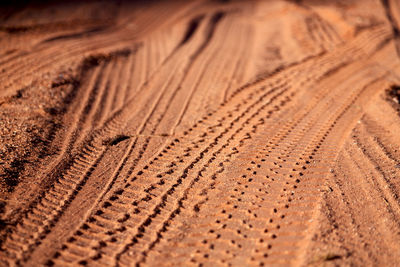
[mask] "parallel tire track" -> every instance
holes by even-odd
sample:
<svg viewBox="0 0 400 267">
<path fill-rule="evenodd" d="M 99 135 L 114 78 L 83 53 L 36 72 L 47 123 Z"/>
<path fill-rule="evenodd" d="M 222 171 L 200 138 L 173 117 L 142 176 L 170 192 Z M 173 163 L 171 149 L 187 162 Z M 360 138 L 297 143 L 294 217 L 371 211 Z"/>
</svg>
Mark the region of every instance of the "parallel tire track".
<svg viewBox="0 0 400 267">
<path fill-rule="evenodd" d="M 104 210 L 100 210 L 96 212 L 96 217 L 91 217 L 94 219 L 89 219 L 89 221 L 87 222 L 93 221 L 91 222 L 96 223 L 97 222 L 101 224 L 97 226 L 97 229 L 100 225 L 100 228 L 105 226 L 103 225 L 105 224 L 99 222 L 105 219 L 104 218 L 108 217 L 107 212 L 106 214 Z M 135 198 L 129 197 L 128 199 L 125 195 L 126 190 L 117 190 L 113 197 L 112 198 L 116 200 L 119 199 L 126 199 L 126 201 L 130 201 L 131 200 L 141 198 L 138 196 L 133 197 Z M 82 240 L 82 236 L 84 236 L 82 229 L 85 230 L 85 229 L 90 231 L 90 227 L 88 228 L 87 228 L 89 224 L 87 223 L 85 223 L 84 227 L 80 229 L 77 235 L 80 237 L 75 237 L 71 239 L 71 242 L 76 242 L 74 241 L 80 239 L 80 242 L 85 242 L 83 238 Z M 149 215 L 151 216 L 146 218 L 155 218 L 157 216 L 158 212 L 159 209 L 165 205 L 161 205 L 158 209 L 157 206 L 156 206 L 154 215 Z M 118 229 L 120 229 L 119 231 L 127 231 L 127 230 L 126 226 L 124 227 L 116 227 L 117 233 L 118 231 Z M 144 190 L 144 192 L 152 191 L 156 189 L 155 185 L 153 185 L 148 188 L 150 190 Z M 152 199 L 153 197 L 150 195 L 146 196 L 148 197 L 142 197 L 142 199 L 148 201 Z M 133 219 L 132 218 L 131 215 L 124 220 L 121 221 L 123 222 L 127 225 L 125 222 L 126 222 Z M 148 219 L 145 219 L 144 222 L 143 226 L 147 227 L 148 225 Z M 137 174 L 138 176 L 142 175 L 143 171 L 139 171 Z M 134 203 L 134 206 L 139 206 L 140 202 L 136 203 Z M 108 204 L 104 207 L 112 207 L 113 205 L 112 203 L 111 206 Z M 134 181 L 140 178 L 138 178 L 135 177 L 131 180 Z M 130 187 L 131 185 L 129 183 L 125 186 L 127 187 Z M 185 177 L 187 176 L 186 171 L 183 173 Z M 164 181 L 159 185 L 164 185 L 165 181 Z M 130 210 L 134 210 L 134 208 L 132 207 L 128 209 Z M 131 212 L 124 212 L 122 213 L 128 214 Z M 194 146 L 198 145 L 196 144 L 198 143 L 194 142 Z M 111 241 L 115 239 L 116 238 L 110 238 Z M 96 258 L 99 257 L 97 256 L 99 255 L 92 256 Z M 138 237 L 141 237 L 141 235 L 139 232 Z M 166 191 L 168 194 L 168 191 L 173 192 L 173 191 L 168 190 Z M 120 210 L 121 206 L 117 209 Z M 83 264 L 85 261 L 80 262 Z M 115 214 L 115 211 L 111 213 Z M 62 255 L 58 254 L 58 257 Z M 220 122 L 217 126 L 222 123 Z M 162 157 L 162 152 L 161 155 L 158 155 Z M 103 217 L 103 219 L 99 218 L 102 217 Z M 201 142 L 203 142 L 201 138 Z M 113 231 L 109 232 L 112 233 Z M 167 153 L 167 151 L 164 152 Z M 191 165 L 190 163 L 189 167 Z M 125 200 L 122 201 L 125 202 Z M 140 213 L 140 211 L 137 212 Z M 105 214 L 104 215 L 104 216 L 101 215 Z M 102 233 L 104 231 L 103 229 Z M 102 244 L 102 242 L 99 243 Z M 75 256 L 77 256 L 76 253 Z M 216 139 L 217 140 L 220 138 Z M 195 161 L 196 162 L 199 160 Z M 147 166 L 146 169 L 148 168 Z M 179 178 L 178 181 L 179 183 Z M 66 248 L 68 247 L 67 245 Z M 150 220 L 151 223 L 151 219 Z"/>
<path fill-rule="evenodd" d="M 16 185 L 10 199 L 22 199 L 22 204 L 1 204 L 0 266 L 55 266 L 154 266 L 172 264 L 164 259 L 173 258 L 176 265 L 222 265 L 227 266 L 308 264 L 314 262 L 308 252 L 318 236 L 320 206 L 328 209 L 330 224 L 336 220 L 348 224 L 349 230 L 335 230 L 342 239 L 345 251 L 353 238 L 356 244 L 368 244 L 367 222 L 385 239 L 376 242 L 380 250 L 373 252 L 367 247 L 355 263 L 383 263 L 380 258 L 384 248 L 399 248 L 398 237 L 390 234 L 400 229 L 400 184 L 396 179 L 399 154 L 396 137 L 389 131 L 396 120 L 384 104 L 381 111 L 371 103 L 388 86 L 394 87 L 399 64 L 391 58 L 393 47 L 392 29 L 378 19 L 382 14 L 352 21 L 348 18 L 359 6 L 331 8 L 310 3 L 262 2 L 193 1 L 189 3 L 167 2 L 120 6 L 111 25 L 93 32 L 71 33 L 48 38 L 48 33 L 18 47 L 27 51 L 11 51 L 0 64 L 2 90 L 0 108 L 15 109 L 29 97 L 29 86 L 14 96 L 10 95 L 21 86 L 26 86 L 41 77 L 45 85 L 57 70 L 69 67 L 72 74 L 80 63 L 80 71 L 73 80 L 53 82 L 51 92 L 64 102 L 58 118 L 66 126 L 55 133 L 51 146 L 57 153 L 40 162 L 39 178 Z M 356 191 L 377 201 L 376 207 L 383 207 L 364 222 L 351 208 L 366 209 L 349 195 Z M 249 45 L 250 41 L 265 42 L 269 53 L 280 41 L 289 39 L 274 52 L 273 66 L 265 66 L 263 44 Z M 325 194 L 326 183 L 333 186 L 335 198 L 344 201 L 336 211 L 331 196 Z M 44 117 L 47 109 L 33 102 L 31 111 Z M 26 34 L 17 28 L 10 41 L 25 40 Z M 346 264 L 347 256 L 336 256 L 324 259 Z M 289 26 L 289 29 L 272 30 L 271 25 Z M 359 188 L 353 188 L 345 178 L 347 174 Z M 354 180 L 358 172 L 363 179 Z M 256 79 L 243 81 L 252 75 Z M 382 216 L 384 221 L 372 219 Z M 354 230 L 354 238 L 347 234 Z"/>
</svg>

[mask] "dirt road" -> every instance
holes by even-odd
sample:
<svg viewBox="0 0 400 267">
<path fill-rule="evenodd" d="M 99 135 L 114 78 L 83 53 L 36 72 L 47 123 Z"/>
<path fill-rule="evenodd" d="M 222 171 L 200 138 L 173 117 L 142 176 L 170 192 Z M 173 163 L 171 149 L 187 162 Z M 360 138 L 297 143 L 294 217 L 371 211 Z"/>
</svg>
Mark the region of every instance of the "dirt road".
<svg viewBox="0 0 400 267">
<path fill-rule="evenodd" d="M 150 1 L 110 2 L 72 1 L 66 4 L 48 2 L 0 7 L 0 266 L 241 266 L 320 265 L 395 266 L 400 258 L 400 49 L 400 6 L 395 0 L 325 1 L 312 0 L 295 1 Z"/>
</svg>

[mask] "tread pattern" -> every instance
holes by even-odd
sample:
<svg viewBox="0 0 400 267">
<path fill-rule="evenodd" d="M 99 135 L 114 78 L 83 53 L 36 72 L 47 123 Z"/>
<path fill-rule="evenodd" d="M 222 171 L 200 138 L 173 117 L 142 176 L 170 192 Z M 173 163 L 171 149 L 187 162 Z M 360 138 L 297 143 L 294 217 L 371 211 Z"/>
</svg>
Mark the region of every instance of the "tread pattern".
<svg viewBox="0 0 400 267">
<path fill-rule="evenodd" d="M 356 190 L 345 181 L 348 174 L 362 189 L 360 194 L 373 196 L 385 210 L 373 216 L 385 216 L 389 224 L 373 224 L 386 239 L 379 243 L 381 252 L 359 251 L 359 264 L 380 263 L 379 255 L 385 248 L 398 247 L 398 237 L 391 236 L 390 231 L 398 231 L 400 218 L 398 169 L 394 169 L 400 152 L 391 145 L 399 143 L 389 130 L 395 118 L 391 110 L 386 111 L 393 117 L 385 118 L 371 102 L 377 98 L 386 110 L 390 107 L 382 99 L 381 93 L 398 79 L 395 72 L 399 62 L 393 62 L 393 30 L 386 24 L 373 22 L 360 26 L 336 26 L 332 18 L 341 17 L 333 11 L 325 18 L 319 9 L 305 3 L 274 2 L 220 3 L 205 1 L 192 1 L 143 5 L 136 11 L 130 3 L 110 26 L 92 29 L 82 22 L 74 34 L 69 24 L 43 24 L 26 27 L 27 34 L 39 28 L 42 35 L 27 45 L 32 52 L 10 52 L 0 63 L 1 104 L 10 102 L 17 89 L 30 84 L 25 77 L 53 76 L 53 69 L 71 67 L 75 82 L 53 86 L 69 86 L 71 94 L 64 99 L 63 128 L 56 132 L 52 144 L 58 152 L 38 168 L 38 184 L 29 188 L 29 182 L 16 187 L 10 198 L 29 192 L 20 209 L 8 208 L 15 225 L 6 225 L 1 231 L 0 264 L 6 266 L 64 266 L 221 265 L 225 266 L 315 264 L 307 252 L 313 252 L 317 243 L 311 238 L 322 231 L 316 223 L 326 210 L 328 225 L 339 219 L 355 230 L 357 242 L 365 244 L 366 224 L 353 210 L 361 207 L 349 197 Z M 264 14 L 283 11 L 298 16 L 292 21 L 285 17 L 274 24 L 286 27 L 283 33 L 272 32 L 266 25 L 274 20 Z M 268 45 L 267 53 L 258 49 L 273 36 L 283 44 L 289 35 L 292 41 L 291 47 Z M 333 197 L 325 196 L 325 181 L 336 190 Z M 349 246 L 348 232 L 342 230 L 343 246 Z M 341 199 L 343 204 L 336 212 L 333 200 Z M 50 32 L 54 27 L 64 28 L 57 36 Z M 393 263 L 396 256 L 387 256 L 386 263 Z M 355 180 L 358 172 L 364 180 Z M 173 255 L 174 261 L 165 262 Z M 249 40 L 255 43 L 251 50 Z"/>
</svg>

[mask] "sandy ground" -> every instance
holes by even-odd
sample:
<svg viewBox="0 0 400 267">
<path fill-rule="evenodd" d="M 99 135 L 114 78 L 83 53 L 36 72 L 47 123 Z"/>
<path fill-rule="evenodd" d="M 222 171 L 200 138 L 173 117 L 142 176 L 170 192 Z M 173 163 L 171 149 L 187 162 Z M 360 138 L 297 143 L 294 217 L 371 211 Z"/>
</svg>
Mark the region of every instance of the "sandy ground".
<svg viewBox="0 0 400 267">
<path fill-rule="evenodd" d="M 397 0 L 271 1 L 134 1 L 123 2 L 75 1 L 20 4 L 0 7 L 0 266 L 288 266 L 396 266 L 400 257 L 400 19 L 400 4 Z"/>
</svg>

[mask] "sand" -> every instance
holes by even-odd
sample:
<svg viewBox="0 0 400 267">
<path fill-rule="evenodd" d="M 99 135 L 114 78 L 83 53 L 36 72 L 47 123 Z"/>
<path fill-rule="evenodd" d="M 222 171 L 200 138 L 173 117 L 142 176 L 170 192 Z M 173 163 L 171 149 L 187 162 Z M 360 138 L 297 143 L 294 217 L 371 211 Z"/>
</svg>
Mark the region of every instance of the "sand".
<svg viewBox="0 0 400 267">
<path fill-rule="evenodd" d="M 322 266 L 396 266 L 400 257 L 400 7 L 396 0 L 324 1 L 313 0 L 295 1 L 143 1 L 111 2 L 85 1 L 30 3 L 0 7 L 0 266 Z"/>
</svg>

